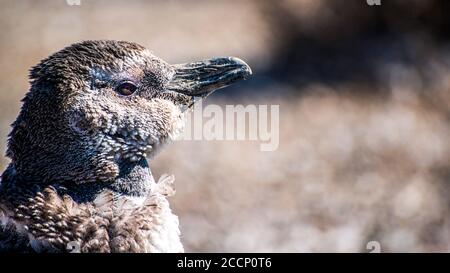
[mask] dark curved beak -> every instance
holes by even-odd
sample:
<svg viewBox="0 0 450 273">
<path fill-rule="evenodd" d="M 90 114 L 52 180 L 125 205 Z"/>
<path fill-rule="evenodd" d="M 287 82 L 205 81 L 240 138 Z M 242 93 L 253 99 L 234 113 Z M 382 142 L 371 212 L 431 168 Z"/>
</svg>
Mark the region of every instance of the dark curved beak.
<svg viewBox="0 0 450 273">
<path fill-rule="evenodd" d="M 166 88 L 169 90 L 185 94 L 186 95 L 198 97 L 203 97 L 208 95 L 214 91 L 232 84 L 240 80 L 246 79 L 250 75 L 252 74 L 251 68 L 243 61 L 238 58 L 232 57 L 222 57 L 190 63 L 172 65 L 175 69 L 175 74 Z"/>
</svg>

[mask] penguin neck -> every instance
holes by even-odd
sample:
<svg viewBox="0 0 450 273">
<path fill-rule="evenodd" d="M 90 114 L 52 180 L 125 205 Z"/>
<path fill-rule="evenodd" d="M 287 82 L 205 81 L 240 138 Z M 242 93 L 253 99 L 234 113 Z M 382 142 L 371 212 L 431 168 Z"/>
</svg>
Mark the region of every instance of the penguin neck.
<svg viewBox="0 0 450 273">
<path fill-rule="evenodd" d="M 155 183 L 155 181 L 153 177 L 148 163 L 146 159 L 144 157 L 138 161 L 134 161 L 124 160 L 117 163 L 119 167 L 119 175 L 112 181 L 107 182 L 103 181 L 97 182 L 80 184 L 67 187 L 67 193 L 75 200 L 79 202 L 90 202 L 94 200 L 97 195 L 106 190 L 110 190 L 117 196 L 124 196 L 134 198 L 143 198 L 149 195 Z"/>
<path fill-rule="evenodd" d="M 109 189 L 110 189 L 119 194 L 138 197 L 142 197 L 147 196 L 150 192 L 155 182 L 150 169 L 148 162 L 146 158 L 142 158 L 138 161 L 123 160 L 118 163 L 119 167 L 119 176 L 110 184 Z"/>
<path fill-rule="evenodd" d="M 102 181 L 81 183 L 81 184 L 68 182 L 60 183 L 49 183 L 39 184 L 40 188 L 47 186 L 52 186 L 61 194 L 66 194 L 72 197 L 73 200 L 80 203 L 91 202 L 95 199 L 97 195 L 106 190 L 110 190 L 117 196 L 124 196 L 132 198 L 143 198 L 149 195 L 154 187 L 155 181 L 153 177 L 148 163 L 146 158 L 142 158 L 138 161 L 123 160 L 117 163 L 119 167 L 119 174 L 113 181 Z M 14 166 L 11 164 L 3 174 L 1 187 L 19 187 L 23 186 L 27 187 L 36 182 L 25 180 L 14 170 Z"/>
</svg>

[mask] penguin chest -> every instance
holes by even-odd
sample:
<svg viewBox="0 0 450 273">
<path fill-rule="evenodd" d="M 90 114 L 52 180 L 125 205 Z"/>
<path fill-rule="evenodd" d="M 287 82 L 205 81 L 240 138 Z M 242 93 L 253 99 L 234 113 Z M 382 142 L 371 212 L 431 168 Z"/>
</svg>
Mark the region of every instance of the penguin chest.
<svg viewBox="0 0 450 273">
<path fill-rule="evenodd" d="M 19 251 L 24 250 L 36 252 L 173 252 L 184 252 L 180 239 L 180 234 L 178 217 L 172 213 L 168 201 L 164 195 L 157 193 L 146 197 L 142 202 L 136 203 L 127 198 L 116 198 L 111 192 L 107 192 L 98 197 L 94 203 L 86 204 L 77 204 L 66 196 L 58 196 L 54 190 L 45 190 L 43 194 L 39 193 L 33 198 L 28 198 L 26 203 L 15 205 L 13 209 L 2 210 L 0 205 L 0 239 L 5 235 L 7 240 L 0 240 L 0 246 L 8 248 L 6 245 L 16 241 L 22 242 L 20 246 L 12 247 Z"/>
<path fill-rule="evenodd" d="M 149 196 L 141 205 L 136 205 L 118 204 L 116 212 L 111 221 L 108 232 L 110 239 L 109 243 L 111 252 L 184 252 L 180 239 L 180 234 L 178 217 L 172 213 L 167 200 L 164 196 L 158 195 Z"/>
</svg>

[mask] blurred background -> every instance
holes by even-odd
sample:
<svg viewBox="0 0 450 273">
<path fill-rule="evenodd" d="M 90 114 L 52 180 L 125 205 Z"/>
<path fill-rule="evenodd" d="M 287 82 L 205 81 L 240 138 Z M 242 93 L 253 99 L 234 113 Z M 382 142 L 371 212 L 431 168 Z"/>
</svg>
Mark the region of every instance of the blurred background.
<svg viewBox="0 0 450 273">
<path fill-rule="evenodd" d="M 177 193 L 171 200 L 173 209 L 179 216 L 186 251 L 265 252 L 367 252 L 366 246 L 369 241 L 378 241 L 385 252 L 407 252 L 450 251 L 450 2 L 433 0 L 381 0 L 381 6 L 370 6 L 363 0 L 276 0 L 155 1 L 81 0 L 81 6 L 69 6 L 65 0 L 45 1 L 40 0 L 26 1 L 3 0 L 0 4 L 0 151 L 4 156 L 7 135 L 20 107 L 20 100 L 28 89 L 27 70 L 41 59 L 69 44 L 88 39 L 110 39 L 134 41 L 151 49 L 155 54 L 172 63 L 184 62 L 224 55 L 239 56 L 252 66 L 254 75 L 251 79 L 210 96 L 204 104 L 280 104 L 280 146 L 275 152 L 261 152 L 257 141 L 179 141 L 167 147 L 150 164 L 156 178 L 165 173 L 175 173 Z M 3 155 L 0 159 L 0 170 L 9 163 Z"/>
</svg>

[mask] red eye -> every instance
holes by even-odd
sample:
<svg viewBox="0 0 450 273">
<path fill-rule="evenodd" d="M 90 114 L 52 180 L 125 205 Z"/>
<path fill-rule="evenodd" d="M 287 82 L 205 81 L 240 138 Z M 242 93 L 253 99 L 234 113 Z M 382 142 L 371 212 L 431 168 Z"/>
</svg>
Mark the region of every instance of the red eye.
<svg viewBox="0 0 450 273">
<path fill-rule="evenodd" d="M 125 82 L 120 84 L 116 87 L 115 91 L 122 95 L 127 96 L 131 95 L 136 91 L 137 87 L 134 83 L 130 82 Z"/>
</svg>

